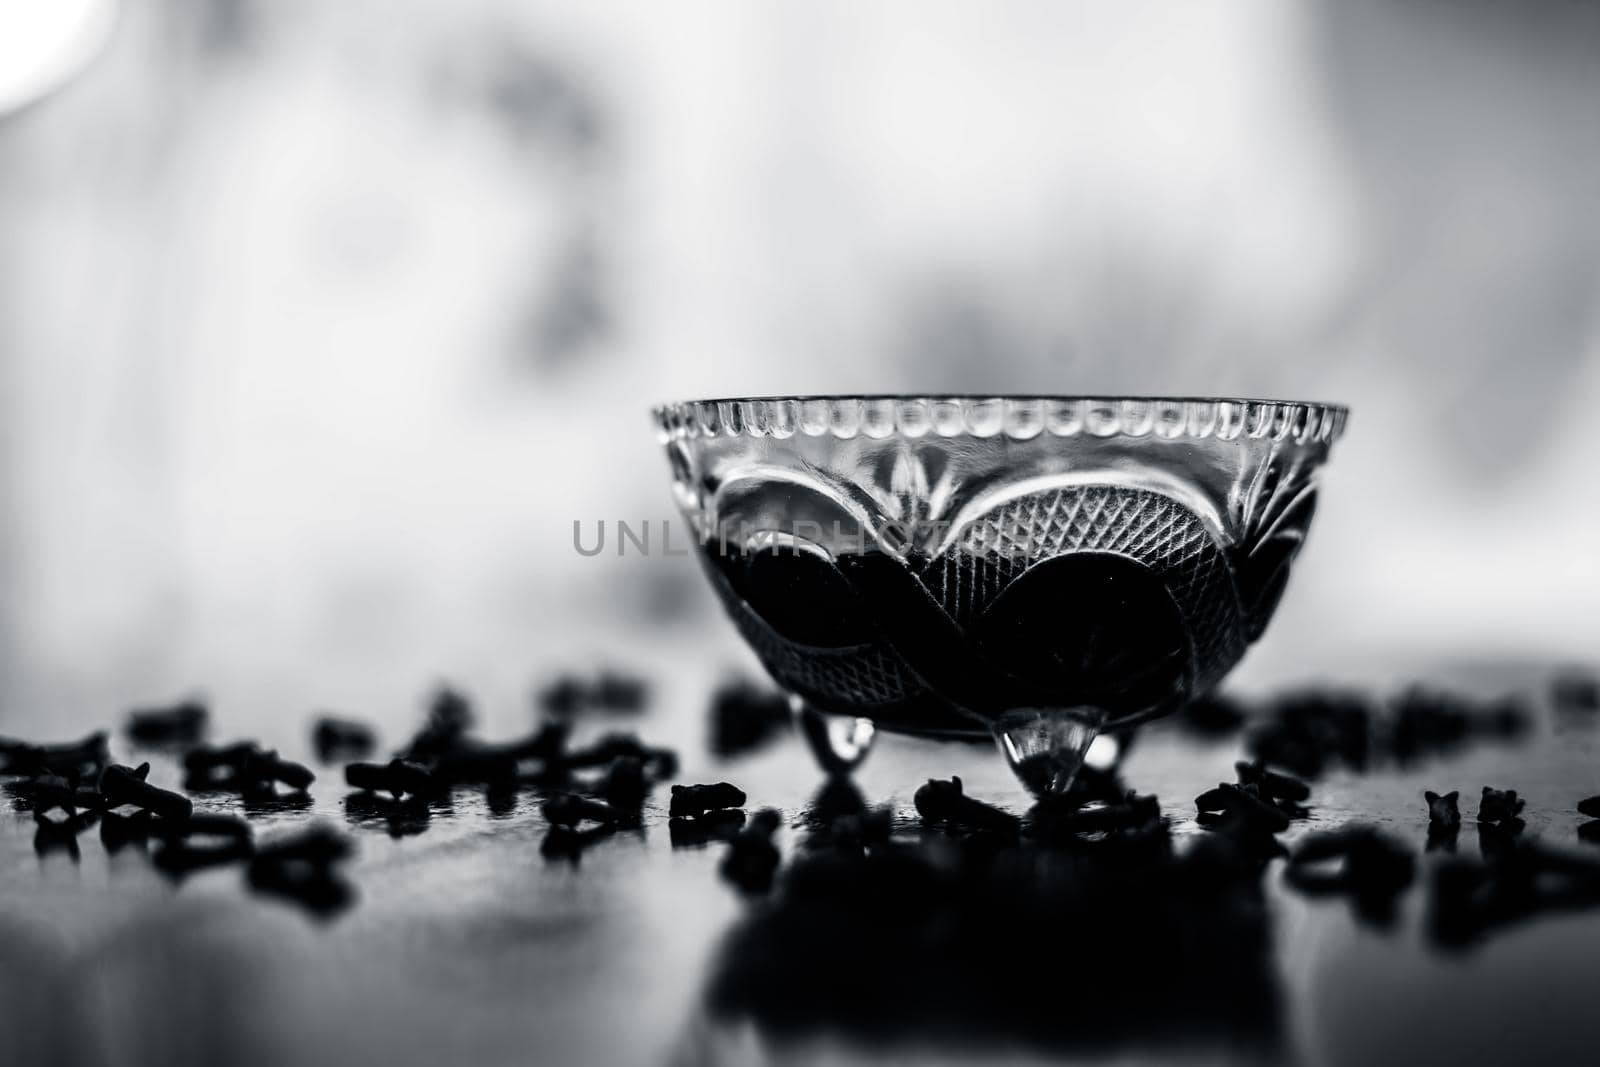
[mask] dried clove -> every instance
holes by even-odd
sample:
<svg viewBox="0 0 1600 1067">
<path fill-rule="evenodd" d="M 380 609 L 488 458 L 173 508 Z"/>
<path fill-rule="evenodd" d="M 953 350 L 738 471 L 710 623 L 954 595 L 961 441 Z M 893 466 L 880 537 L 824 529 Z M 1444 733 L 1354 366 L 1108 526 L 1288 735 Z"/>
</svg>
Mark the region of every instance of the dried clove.
<svg viewBox="0 0 1600 1067">
<path fill-rule="evenodd" d="M 613 670 L 602 670 L 591 688 L 590 700 L 593 706 L 612 712 L 636 712 L 643 708 L 648 695 L 648 686 L 642 679 Z"/>
<path fill-rule="evenodd" d="M 637 813 L 642 807 L 649 790 L 650 783 L 645 773 L 643 762 L 637 756 L 622 756 L 612 761 L 595 790 L 609 802 L 622 810 Z"/>
<path fill-rule="evenodd" d="M 403 796 L 421 797 L 435 792 L 435 783 L 432 773 L 421 764 L 397 758 L 386 764 L 355 762 L 345 766 L 346 783 L 353 788 L 371 792 L 389 792 L 396 801 Z"/>
<path fill-rule="evenodd" d="M 1580 800 L 1576 806 L 1578 812 L 1594 819 L 1600 819 L 1600 795 Z"/>
<path fill-rule="evenodd" d="M 431 699 L 425 724 L 401 754 L 402 758 L 425 763 L 430 762 L 460 747 L 475 719 L 470 702 L 466 697 L 448 686 L 441 686 Z"/>
<path fill-rule="evenodd" d="M 135 710 L 129 714 L 126 731 L 130 739 L 139 744 L 154 746 L 192 743 L 198 740 L 204 731 L 208 718 L 208 710 L 205 704 L 191 698 L 172 706 Z"/>
<path fill-rule="evenodd" d="M 1480 823 L 1510 823 L 1514 820 L 1520 822 L 1517 817 L 1525 806 L 1524 800 L 1519 798 L 1515 790 L 1500 791 L 1484 785 L 1477 818 Z"/>
<path fill-rule="evenodd" d="M 642 679 L 613 670 L 603 670 L 590 680 L 572 674 L 563 675 L 537 694 L 537 703 L 548 714 L 560 717 L 570 717 L 587 709 L 632 713 L 642 709 L 648 698 L 648 686 Z"/>
<path fill-rule="evenodd" d="M 113 764 L 104 769 L 99 780 L 99 788 L 108 809 L 126 806 L 142 808 L 164 819 L 180 820 L 189 818 L 193 807 L 188 797 L 149 784 L 146 780 L 150 765 L 146 763 L 135 769 Z"/>
<path fill-rule="evenodd" d="M 314 773 L 302 764 L 283 759 L 276 750 L 264 750 L 254 741 L 240 741 L 223 746 L 197 746 L 186 752 L 183 758 L 186 774 L 183 787 L 192 792 L 230 792 L 262 799 L 274 795 L 276 784 L 282 783 L 295 793 L 303 793 L 315 779 Z"/>
<path fill-rule="evenodd" d="M 1247 822 L 1269 833 L 1277 833 L 1287 829 L 1290 822 L 1290 813 L 1261 798 L 1257 786 L 1253 784 L 1240 785 L 1222 782 L 1216 789 L 1209 790 L 1196 798 L 1197 810 L 1203 813 L 1222 813 L 1235 816 L 1237 820 Z"/>
<path fill-rule="evenodd" d="M 312 728 L 312 743 L 320 762 L 329 763 L 342 759 L 358 759 L 371 753 L 376 748 L 376 734 L 371 726 L 355 720 L 329 715 L 322 715 L 317 718 Z"/>
<path fill-rule="evenodd" d="M 914 793 L 914 803 L 924 822 L 930 824 L 941 824 L 975 830 L 994 831 L 1010 835 L 1016 834 L 1020 830 L 1021 820 L 1016 816 L 964 794 L 960 777 L 953 777 L 947 781 L 931 779 Z"/>
<path fill-rule="evenodd" d="M 64 777 L 44 771 L 25 783 L 17 783 L 12 791 L 28 800 L 36 818 L 58 809 L 67 819 L 76 818 L 79 806 L 77 789 Z"/>
<path fill-rule="evenodd" d="M 1193 734 L 1203 737 L 1223 737 L 1237 732 L 1243 725 L 1247 714 L 1237 701 L 1219 694 L 1212 694 L 1189 702 L 1178 716 L 1177 723 Z"/>
<path fill-rule="evenodd" d="M 432 775 L 442 784 L 505 785 L 515 783 L 519 777 L 521 757 L 517 745 L 491 744 L 463 739 L 456 747 L 437 753 L 431 763 Z"/>
<path fill-rule="evenodd" d="M 186 773 L 183 786 L 191 792 L 221 792 L 244 793 L 250 791 L 253 784 L 248 771 L 253 762 L 264 754 L 259 745 L 251 741 L 241 741 L 222 746 L 199 745 L 187 751 L 183 758 Z"/>
<path fill-rule="evenodd" d="M 582 681 L 573 675 L 563 675 L 537 693 L 535 702 L 547 714 L 565 718 L 575 714 L 583 707 L 585 691 Z"/>
<path fill-rule="evenodd" d="M 1460 818 L 1458 805 L 1459 791 L 1454 791 L 1441 795 L 1431 791 L 1424 791 L 1424 797 L 1428 806 L 1430 826 L 1446 828 L 1459 826 Z"/>
<path fill-rule="evenodd" d="M 790 724 L 791 714 L 788 696 L 779 691 L 760 687 L 742 679 L 721 686 L 713 695 L 709 715 L 709 746 L 713 754 L 721 759 L 729 759 L 756 751 Z"/>
<path fill-rule="evenodd" d="M 1600 677 L 1585 672 L 1569 671 L 1560 675 L 1551 683 L 1551 699 L 1558 708 L 1565 710 L 1592 711 L 1600 710 Z"/>
<path fill-rule="evenodd" d="M 105 731 L 96 731 L 77 741 L 61 743 L 36 744 L 8 738 L 0 738 L 0 774 L 36 774 L 49 773 L 65 777 L 88 770 L 96 773 L 109 762 L 108 736 Z"/>
<path fill-rule="evenodd" d="M 542 811 L 549 824 L 575 828 L 586 820 L 603 825 L 616 825 L 624 819 L 620 811 L 607 802 L 587 798 L 571 793 L 558 793 L 549 797 L 542 806 Z"/>
<path fill-rule="evenodd" d="M 713 784 L 701 784 L 685 786 L 672 785 L 669 815 L 675 817 L 696 817 L 710 811 L 742 807 L 746 802 L 746 793 L 726 781 Z"/>
<path fill-rule="evenodd" d="M 611 733 L 603 736 L 587 749 L 571 750 L 565 754 L 563 761 L 566 766 L 576 768 L 606 765 L 619 758 L 632 757 L 640 760 L 649 775 L 658 780 L 674 777 L 678 768 L 678 756 L 673 750 L 645 745 L 636 735 L 629 733 Z"/>
<path fill-rule="evenodd" d="M 276 750 L 254 753 L 239 771 L 247 787 L 270 789 L 273 783 L 281 783 L 296 792 L 303 792 L 315 781 L 315 774 L 302 764 L 281 758 Z"/>
<path fill-rule="evenodd" d="M 1373 710 L 1369 700 L 1361 694 L 1319 689 L 1287 694 L 1276 700 L 1269 716 L 1250 732 L 1249 747 L 1255 757 L 1304 777 L 1316 778 L 1331 764 L 1342 764 L 1357 770 L 1364 770 L 1370 757 L 1373 741 Z"/>
<path fill-rule="evenodd" d="M 1267 769 L 1263 761 L 1258 759 L 1252 762 L 1240 761 L 1235 764 L 1240 784 L 1254 784 L 1262 798 L 1274 801 L 1302 802 L 1310 797 L 1310 787 L 1304 781 L 1289 775 Z"/>
</svg>

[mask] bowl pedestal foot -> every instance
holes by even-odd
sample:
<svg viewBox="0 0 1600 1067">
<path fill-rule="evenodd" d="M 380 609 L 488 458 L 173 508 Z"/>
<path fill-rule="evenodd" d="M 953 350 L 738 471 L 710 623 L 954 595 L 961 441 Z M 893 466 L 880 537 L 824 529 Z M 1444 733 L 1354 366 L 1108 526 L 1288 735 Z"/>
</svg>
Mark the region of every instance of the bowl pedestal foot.
<svg viewBox="0 0 1600 1067">
<path fill-rule="evenodd" d="M 1105 709 L 1088 705 L 1069 707 L 1016 708 L 1004 713 L 994 722 L 993 731 L 997 745 L 1020 782 L 1041 800 L 1061 795 L 1070 789 L 1084 762 L 1085 756 L 1107 718 Z"/>
<path fill-rule="evenodd" d="M 790 701 L 797 728 L 823 770 L 831 777 L 848 777 L 870 752 L 876 732 L 873 721 L 869 718 L 835 714 L 819 711 L 798 697 L 791 696 Z"/>
</svg>

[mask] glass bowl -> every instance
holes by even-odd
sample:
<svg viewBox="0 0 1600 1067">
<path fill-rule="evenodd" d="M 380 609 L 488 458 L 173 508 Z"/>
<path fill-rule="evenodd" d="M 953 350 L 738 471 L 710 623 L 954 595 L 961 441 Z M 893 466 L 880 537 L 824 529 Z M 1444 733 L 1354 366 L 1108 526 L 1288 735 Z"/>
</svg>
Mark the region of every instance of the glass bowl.
<svg viewBox="0 0 1600 1067">
<path fill-rule="evenodd" d="M 949 738 L 992 735 L 1024 784 L 1040 795 L 1068 789 L 1094 736 L 1170 712 L 1212 688 L 1264 631 L 1316 509 L 1316 475 L 1347 420 L 1345 408 L 1317 403 L 1208 398 L 798 396 L 690 401 L 657 407 L 654 417 L 671 466 L 674 496 L 695 535 L 706 572 L 739 630 L 776 681 L 795 697 L 803 728 L 829 771 L 845 771 L 865 754 L 874 728 Z"/>
</svg>

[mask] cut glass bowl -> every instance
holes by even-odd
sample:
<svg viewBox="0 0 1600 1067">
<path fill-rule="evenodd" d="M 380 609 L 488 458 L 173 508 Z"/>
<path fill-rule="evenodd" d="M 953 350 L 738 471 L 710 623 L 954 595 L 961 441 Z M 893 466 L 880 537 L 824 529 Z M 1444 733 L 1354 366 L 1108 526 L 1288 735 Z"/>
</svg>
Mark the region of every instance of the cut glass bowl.
<svg viewBox="0 0 1600 1067">
<path fill-rule="evenodd" d="M 1213 687 L 1265 630 L 1315 511 L 1317 473 L 1346 422 L 1345 408 L 1315 403 L 1205 398 L 823 396 L 706 400 L 664 405 L 654 412 L 679 505 L 697 536 L 700 559 L 735 624 L 777 682 L 795 696 L 805 731 L 830 771 L 844 771 L 865 754 L 874 728 L 931 736 L 992 735 L 1024 783 L 1041 795 L 1068 789 L 1094 736 L 1170 712 Z"/>
</svg>

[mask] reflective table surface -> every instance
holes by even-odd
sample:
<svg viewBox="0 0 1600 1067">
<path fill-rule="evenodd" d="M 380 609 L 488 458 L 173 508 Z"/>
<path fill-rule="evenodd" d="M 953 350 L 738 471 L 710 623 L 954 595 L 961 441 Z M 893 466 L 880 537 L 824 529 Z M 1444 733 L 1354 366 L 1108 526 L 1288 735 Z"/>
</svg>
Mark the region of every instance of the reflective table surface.
<svg viewBox="0 0 1600 1067">
<path fill-rule="evenodd" d="M 927 778 L 960 775 L 968 793 L 1020 814 L 1031 804 L 992 748 L 884 737 L 855 778 L 860 797 L 829 791 L 800 739 L 786 728 L 749 752 L 719 759 L 708 747 L 708 702 L 738 654 L 667 640 L 607 660 L 649 678 L 652 698 L 642 714 L 580 716 L 573 743 L 617 729 L 678 749 L 681 782 L 732 781 L 749 793 L 749 809 L 779 808 L 782 864 L 770 893 L 745 893 L 718 874 L 727 846 L 673 847 L 663 786 L 656 786 L 641 829 L 619 831 L 572 858 L 545 855 L 541 792 L 458 788 L 417 823 L 392 822 L 351 800 L 338 766 L 314 763 L 309 738 L 312 708 L 283 710 L 274 699 L 213 704 L 209 740 L 253 737 L 318 770 L 309 805 L 247 810 L 260 842 L 319 820 L 353 834 L 349 906 L 326 916 L 250 891 L 239 864 L 169 876 L 137 845 L 111 852 L 91 827 L 70 848 L 38 841 L 33 816 L 9 796 L 0 816 L 0 1063 L 275 1064 L 901 1062 L 1578 1062 L 1600 1042 L 1600 906 L 1576 905 L 1442 936 L 1434 919 L 1440 865 L 1483 862 L 1475 815 L 1481 786 L 1516 789 L 1527 801 L 1521 838 L 1600 862 L 1600 848 L 1580 840 L 1576 801 L 1600 791 L 1600 713 L 1556 710 L 1548 696 L 1552 666 L 1495 663 L 1419 668 L 1409 678 L 1475 698 L 1517 697 L 1526 729 L 1396 752 L 1373 748 L 1363 769 L 1332 760 L 1312 782 L 1311 812 L 1279 837 L 1291 848 L 1306 834 L 1359 821 L 1378 825 L 1414 856 L 1416 874 L 1386 914 L 1338 893 L 1307 893 L 1289 884 L 1281 856 L 1230 886 L 1171 878 L 1106 882 L 1099 852 L 1063 860 L 924 830 L 911 798 Z M 1215 836 L 1196 824 L 1195 795 L 1233 777 L 1271 708 L 1263 697 L 1242 726 L 1203 732 L 1180 720 L 1143 729 L 1119 771 L 1125 787 L 1157 795 L 1178 857 Z M 895 861 L 869 867 L 833 861 L 825 809 L 841 802 L 891 806 Z M 0 734 L 59 741 L 124 719 L 108 695 L 106 706 L 14 712 L 0 723 Z M 383 752 L 399 748 L 421 721 L 427 692 L 407 706 L 340 708 L 376 724 Z M 1463 822 L 1453 849 L 1429 849 L 1425 790 L 1460 790 Z M 527 732 L 535 717 L 528 701 L 495 697 L 480 705 L 480 733 L 493 739 Z M 151 780 L 175 788 L 183 775 L 173 755 L 135 753 L 119 729 L 111 741 L 118 762 L 152 761 Z M 197 810 L 244 811 L 238 797 L 205 796 Z"/>
</svg>

